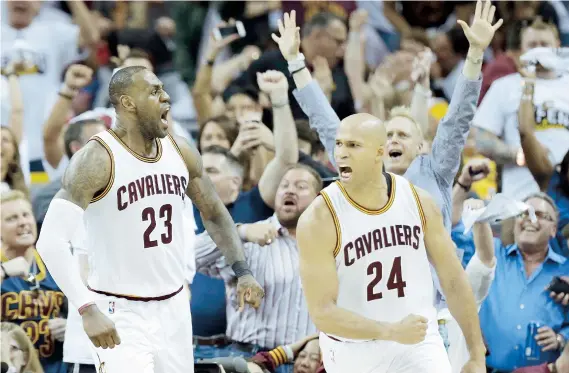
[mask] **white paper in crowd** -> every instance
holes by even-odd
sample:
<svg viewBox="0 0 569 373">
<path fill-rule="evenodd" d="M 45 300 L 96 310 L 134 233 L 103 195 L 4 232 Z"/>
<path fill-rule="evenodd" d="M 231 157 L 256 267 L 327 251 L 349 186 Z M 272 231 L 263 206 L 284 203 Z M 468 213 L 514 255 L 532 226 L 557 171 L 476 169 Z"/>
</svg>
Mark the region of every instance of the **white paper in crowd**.
<svg viewBox="0 0 569 373">
<path fill-rule="evenodd" d="M 559 74 L 563 74 L 569 72 L 569 48 L 565 47 L 559 48 L 554 48 L 538 47 L 530 50 L 520 57 L 521 61 L 526 64 L 534 65 L 538 63 L 548 70 L 555 71 Z"/>
<path fill-rule="evenodd" d="M 474 210 L 467 206 L 464 207 L 462 215 L 462 220 L 465 227 L 464 234 L 467 234 L 475 223 L 488 223 L 493 224 L 519 215 L 526 211 L 529 211 L 531 221 L 535 223 L 537 220 L 533 207 L 523 202 L 512 199 L 501 193 L 495 195 L 489 203 L 483 208 Z"/>
</svg>

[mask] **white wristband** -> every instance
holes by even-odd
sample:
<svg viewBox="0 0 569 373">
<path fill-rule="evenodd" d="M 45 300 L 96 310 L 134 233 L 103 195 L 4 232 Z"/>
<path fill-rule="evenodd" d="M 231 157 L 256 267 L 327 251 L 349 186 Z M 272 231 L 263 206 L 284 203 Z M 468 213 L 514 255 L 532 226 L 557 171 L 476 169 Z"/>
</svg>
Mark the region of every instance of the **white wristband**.
<svg viewBox="0 0 569 373">
<path fill-rule="evenodd" d="M 285 346 L 282 346 L 287 356 L 288 362 L 293 362 L 294 360 L 294 354 L 291 347 L 287 345 L 283 345 Z"/>
</svg>

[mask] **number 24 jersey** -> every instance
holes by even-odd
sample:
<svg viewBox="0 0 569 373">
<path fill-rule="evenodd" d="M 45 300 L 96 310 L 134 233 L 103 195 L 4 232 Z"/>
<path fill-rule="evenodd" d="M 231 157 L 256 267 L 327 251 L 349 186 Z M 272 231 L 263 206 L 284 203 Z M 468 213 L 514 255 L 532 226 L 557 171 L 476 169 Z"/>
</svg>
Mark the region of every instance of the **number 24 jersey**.
<svg viewBox="0 0 569 373">
<path fill-rule="evenodd" d="M 381 210 L 369 210 L 357 204 L 348 194 L 340 182 L 333 183 L 320 192 L 333 216 L 336 227 L 337 245 L 334 253 L 339 281 L 338 306 L 374 320 L 386 322 L 396 322 L 411 314 L 421 315 L 432 321 L 436 319 L 432 276 L 424 242 L 424 231 L 425 219 L 419 199 L 414 187 L 405 178 L 392 174 L 386 174 L 391 180 L 391 193 L 387 203 Z"/>
</svg>

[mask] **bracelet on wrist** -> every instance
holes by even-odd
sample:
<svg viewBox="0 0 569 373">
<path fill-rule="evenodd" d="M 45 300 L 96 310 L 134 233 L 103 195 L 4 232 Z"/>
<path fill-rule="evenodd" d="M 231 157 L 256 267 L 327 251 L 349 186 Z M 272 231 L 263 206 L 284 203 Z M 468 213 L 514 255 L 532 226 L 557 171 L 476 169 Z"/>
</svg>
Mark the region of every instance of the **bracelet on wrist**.
<svg viewBox="0 0 569 373">
<path fill-rule="evenodd" d="M 247 275 L 252 275 L 252 273 L 246 261 L 235 261 L 237 262 L 233 263 L 231 267 L 234 272 L 236 277 L 238 278 Z"/>
<path fill-rule="evenodd" d="M 482 64 L 483 60 L 483 55 L 480 55 L 482 56 L 476 58 L 471 56 L 468 53 L 465 59 L 472 63 L 476 65 L 481 64 Z"/>
<path fill-rule="evenodd" d="M 456 181 L 457 185 L 459 185 L 465 192 L 469 192 L 471 188 L 471 186 L 467 186 L 463 184 L 458 180 Z"/>
<path fill-rule="evenodd" d="M 212 67 L 213 67 L 214 63 L 215 65 L 215 60 L 209 59 L 206 61 L 206 65 Z"/>
<path fill-rule="evenodd" d="M 290 71 L 291 76 L 294 75 L 294 74 L 299 72 L 306 68 L 306 66 L 304 66 L 296 70 L 292 71 Z"/>
</svg>

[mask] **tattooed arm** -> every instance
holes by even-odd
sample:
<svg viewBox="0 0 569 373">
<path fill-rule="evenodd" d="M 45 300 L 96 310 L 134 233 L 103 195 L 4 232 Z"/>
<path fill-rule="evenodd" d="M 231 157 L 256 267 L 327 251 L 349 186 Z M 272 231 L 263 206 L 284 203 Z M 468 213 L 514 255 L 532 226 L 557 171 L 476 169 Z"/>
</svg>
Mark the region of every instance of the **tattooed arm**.
<svg viewBox="0 0 569 373">
<path fill-rule="evenodd" d="M 513 164 L 523 165 L 523 158 L 521 154 L 520 149 L 506 144 L 494 134 L 487 130 L 477 127 L 476 130 L 476 146 L 479 152 L 486 157 L 491 159 L 500 165 Z"/>
<path fill-rule="evenodd" d="M 264 291 L 252 275 L 245 258 L 241 240 L 234 222 L 227 209 L 217 194 L 213 184 L 210 179 L 204 172 L 201 157 L 197 149 L 183 138 L 175 135 L 174 139 L 180 150 L 189 172 L 189 180 L 186 192 L 200 212 L 204 226 L 212 239 L 225 257 L 227 264 L 231 266 L 238 280 L 237 285 L 237 295 L 239 302 L 239 310 L 243 309 L 245 302 L 256 308 L 260 305 L 261 300 L 264 296 Z"/>
</svg>

